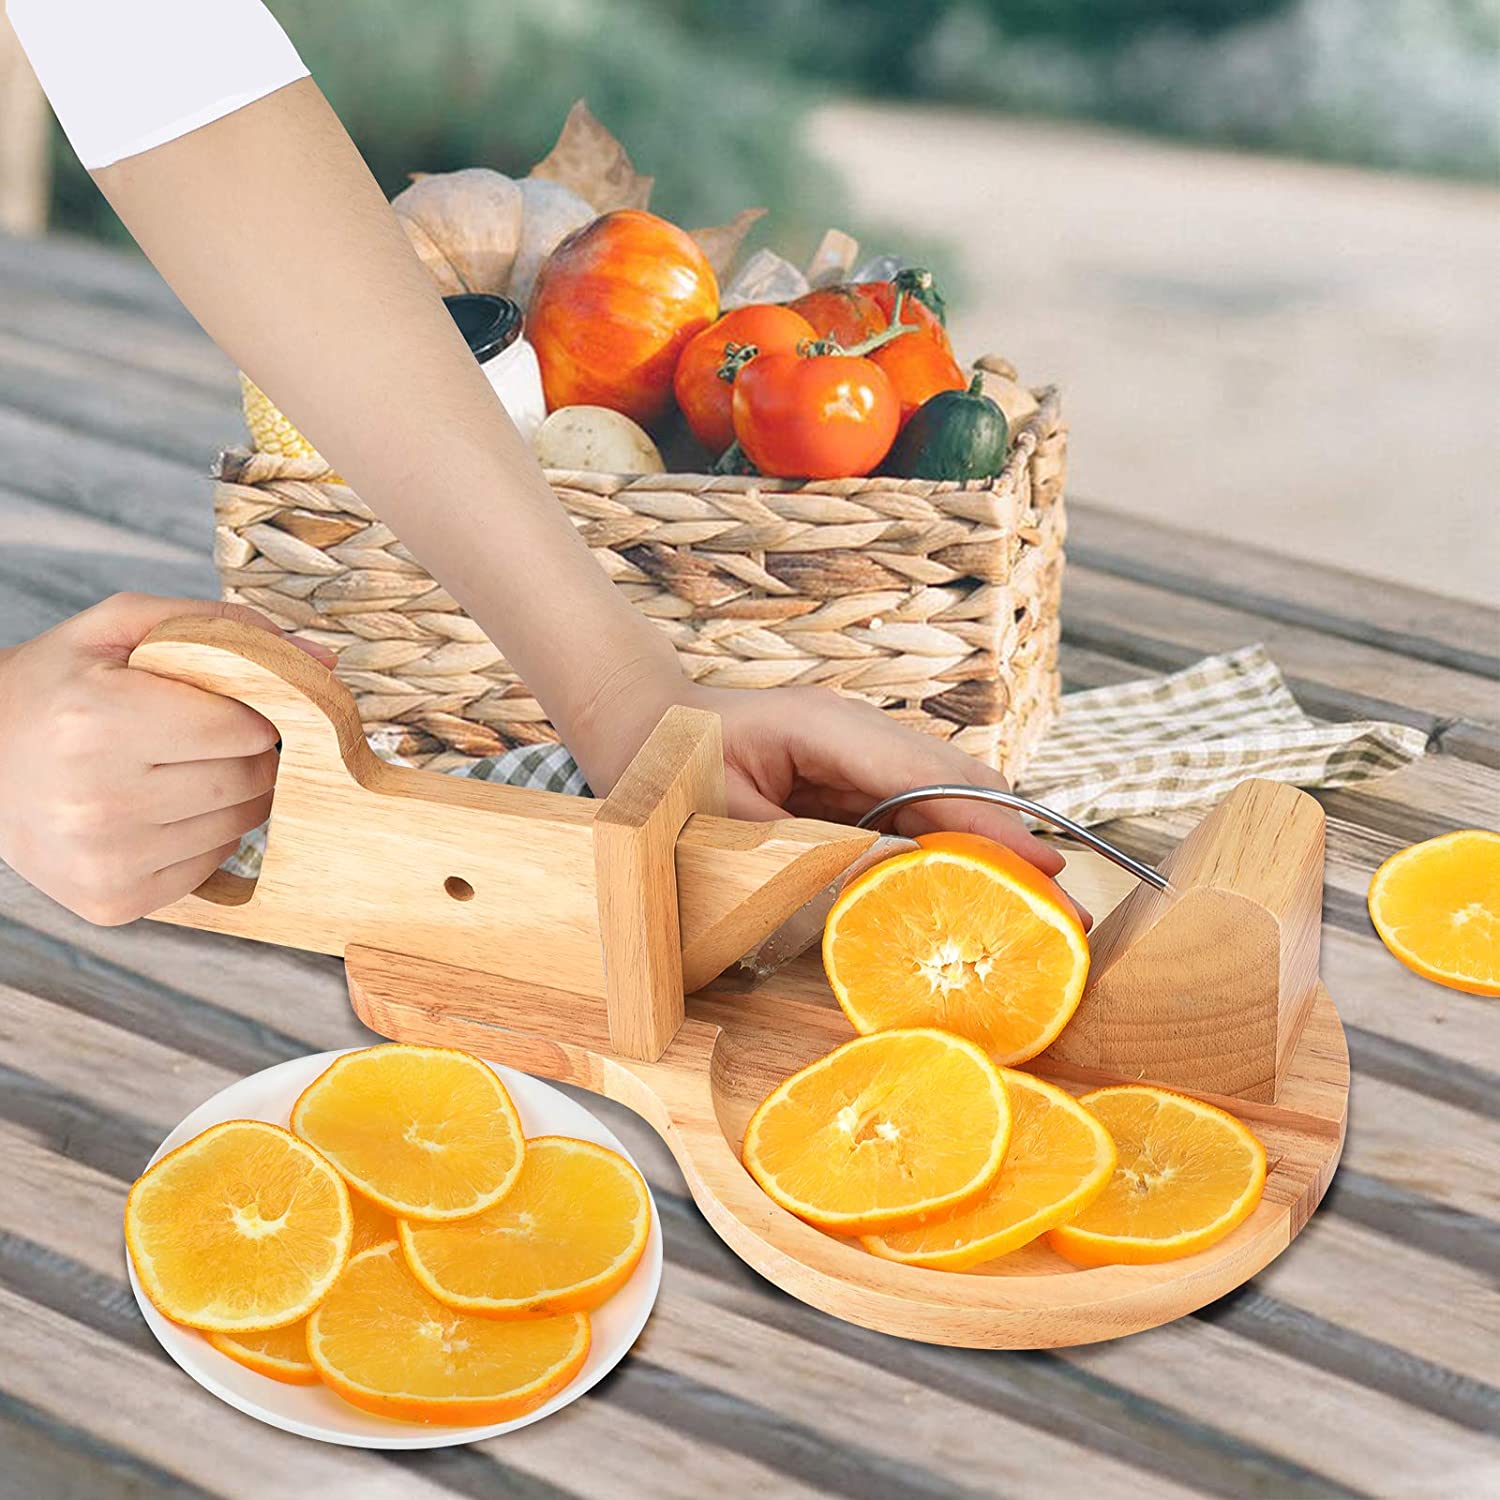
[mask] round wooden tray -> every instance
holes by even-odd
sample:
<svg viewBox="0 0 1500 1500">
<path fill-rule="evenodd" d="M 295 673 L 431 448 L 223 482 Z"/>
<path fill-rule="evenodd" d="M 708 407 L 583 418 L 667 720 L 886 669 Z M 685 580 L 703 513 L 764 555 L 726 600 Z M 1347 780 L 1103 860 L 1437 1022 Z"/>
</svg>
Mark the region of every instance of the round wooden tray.
<svg viewBox="0 0 1500 1500">
<path fill-rule="evenodd" d="M 856 1243 L 825 1234 L 784 1211 L 760 1190 L 738 1159 L 743 1132 L 752 1110 L 781 1079 L 854 1034 L 830 993 L 815 955 L 803 958 L 753 992 L 725 979 L 688 1000 L 688 1019 L 659 1062 L 635 1062 L 612 1055 L 602 1012 L 587 1013 L 560 994 L 552 1007 L 534 988 L 438 964 L 351 948 L 346 960 L 354 1009 L 371 1028 L 395 1039 L 463 1047 L 515 1067 L 582 1086 L 627 1104 L 654 1125 L 673 1152 L 699 1207 L 719 1235 L 750 1265 L 797 1298 L 848 1321 L 915 1340 L 970 1347 L 1024 1349 L 1084 1344 L 1137 1332 L 1193 1311 L 1245 1282 L 1281 1252 L 1305 1224 L 1331 1181 L 1344 1139 L 1349 1075 L 1347 1048 L 1337 1012 L 1321 985 L 1275 1105 L 1200 1094 L 1243 1119 L 1267 1147 L 1268 1173 L 1263 1202 L 1249 1220 L 1219 1244 L 1194 1256 L 1158 1265 L 1079 1269 L 1035 1243 L 974 1272 L 954 1273 L 903 1266 L 874 1257 Z M 1076 1092 L 1120 1079 L 1048 1062 L 1037 1073 Z"/>
</svg>

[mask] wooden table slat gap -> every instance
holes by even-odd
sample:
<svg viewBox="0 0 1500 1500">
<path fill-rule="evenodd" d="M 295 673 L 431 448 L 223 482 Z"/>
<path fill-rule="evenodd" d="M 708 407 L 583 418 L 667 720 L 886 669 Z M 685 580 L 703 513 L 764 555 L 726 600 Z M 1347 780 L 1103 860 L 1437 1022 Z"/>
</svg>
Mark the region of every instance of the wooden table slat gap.
<svg viewBox="0 0 1500 1500">
<path fill-rule="evenodd" d="M 1136 555 L 1117 554 L 1079 542 L 1074 527 L 1067 546 L 1069 564 L 1240 611 L 1361 645 L 1365 645 L 1500 682 L 1500 655 L 1409 632 L 1386 629 L 1376 623 L 1354 619 L 1258 591 L 1225 585 L 1196 573 L 1160 565 Z M 1494 617 L 1494 636 L 1500 637 L 1500 614 Z"/>
</svg>

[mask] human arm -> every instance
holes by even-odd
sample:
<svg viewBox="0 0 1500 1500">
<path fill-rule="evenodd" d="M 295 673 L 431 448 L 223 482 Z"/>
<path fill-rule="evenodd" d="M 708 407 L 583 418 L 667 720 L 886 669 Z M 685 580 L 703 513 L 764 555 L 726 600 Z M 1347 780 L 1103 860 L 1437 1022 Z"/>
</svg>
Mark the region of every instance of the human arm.
<svg viewBox="0 0 1500 1500">
<path fill-rule="evenodd" d="M 856 703 L 814 691 L 724 692 L 688 684 L 665 637 L 618 594 L 587 551 L 455 330 L 364 163 L 312 81 L 303 77 L 173 139 L 94 169 L 95 179 L 140 244 L 209 334 L 288 414 L 495 641 L 528 684 L 599 792 L 609 789 L 667 705 L 693 701 L 724 716 L 731 812 L 764 818 L 792 808 L 847 816 L 887 793 L 942 779 L 1000 783 L 995 772 Z M 1049 872 L 1062 861 L 1000 810 L 937 804 L 906 814 L 905 828 L 958 822 L 1007 841 Z"/>
</svg>

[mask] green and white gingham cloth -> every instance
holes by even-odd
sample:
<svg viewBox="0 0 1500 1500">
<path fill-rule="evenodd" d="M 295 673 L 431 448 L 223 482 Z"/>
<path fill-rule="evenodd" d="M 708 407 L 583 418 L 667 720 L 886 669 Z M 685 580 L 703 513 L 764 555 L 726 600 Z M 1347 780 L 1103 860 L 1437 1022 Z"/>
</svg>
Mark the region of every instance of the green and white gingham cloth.
<svg viewBox="0 0 1500 1500">
<path fill-rule="evenodd" d="M 1173 674 L 1064 695 L 1057 719 L 1021 780 L 1028 796 L 1084 824 L 1215 803 L 1242 780 L 1254 777 L 1319 788 L 1345 787 L 1394 772 L 1425 754 L 1426 734 L 1400 723 L 1361 720 L 1332 723 L 1315 720 L 1302 711 L 1265 648 L 1259 644 L 1204 659 Z"/>
<path fill-rule="evenodd" d="M 1213 804 L 1245 778 L 1258 777 L 1309 787 L 1338 788 L 1389 774 L 1425 754 L 1426 735 L 1412 726 L 1378 721 L 1321 722 L 1305 715 L 1261 644 L 1206 658 L 1176 673 L 1066 694 L 1057 719 L 1026 772 L 1020 791 L 1087 826 L 1122 817 Z M 581 772 L 563 745 L 549 744 L 517 748 L 452 772 L 489 781 L 575 795 L 590 795 Z M 249 877 L 259 872 L 265 829 L 249 834 L 224 868 Z"/>
</svg>

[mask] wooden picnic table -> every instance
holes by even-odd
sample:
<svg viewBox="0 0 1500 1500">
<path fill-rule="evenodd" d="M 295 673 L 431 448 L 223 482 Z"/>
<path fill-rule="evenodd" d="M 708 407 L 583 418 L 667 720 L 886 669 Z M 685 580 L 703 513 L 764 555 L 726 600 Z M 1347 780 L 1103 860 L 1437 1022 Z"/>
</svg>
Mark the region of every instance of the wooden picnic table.
<svg viewBox="0 0 1500 1500">
<path fill-rule="evenodd" d="M 1052 1490 L 1158 1500 L 1190 1496 L 1500 1496 L 1500 1003 L 1445 990 L 1408 974 L 1376 941 L 1363 902 L 1371 871 L 1400 846 L 1459 826 L 1500 826 L 1500 616 L 1477 607 L 1072 504 L 1062 671 L 1075 689 L 1174 668 L 1210 652 L 1263 640 L 1312 714 L 1402 720 L 1430 735 L 1426 759 L 1368 787 L 1318 794 L 1329 818 L 1323 973 L 1346 1024 L 1355 1080 L 1344 1162 L 1320 1213 L 1286 1253 L 1243 1289 L 1172 1325 L 1112 1343 L 1049 1353 L 973 1352 L 905 1343 L 833 1320 L 785 1296 L 742 1266 L 700 1219 L 668 1154 L 647 1125 L 620 1108 L 589 1098 L 645 1166 L 660 1205 L 668 1261 L 660 1300 L 638 1347 L 610 1378 L 553 1419 L 476 1447 L 399 1455 L 327 1447 L 266 1428 L 215 1400 L 170 1364 L 140 1319 L 126 1283 L 120 1221 L 126 1189 L 167 1130 L 232 1079 L 301 1053 L 369 1041 L 349 1010 L 337 961 L 153 924 L 91 928 L 0 869 L 0 1487 L 4 1497 L 221 1496 L 803 1496 L 1028 1496 Z M 0 646 L 25 638 L 118 588 L 211 597 L 208 462 L 239 435 L 234 372 L 138 257 L 78 243 L 0 240 Z M 1185 814 L 1117 823 L 1109 831 L 1134 852 L 1156 858 L 1197 819 Z"/>
</svg>

